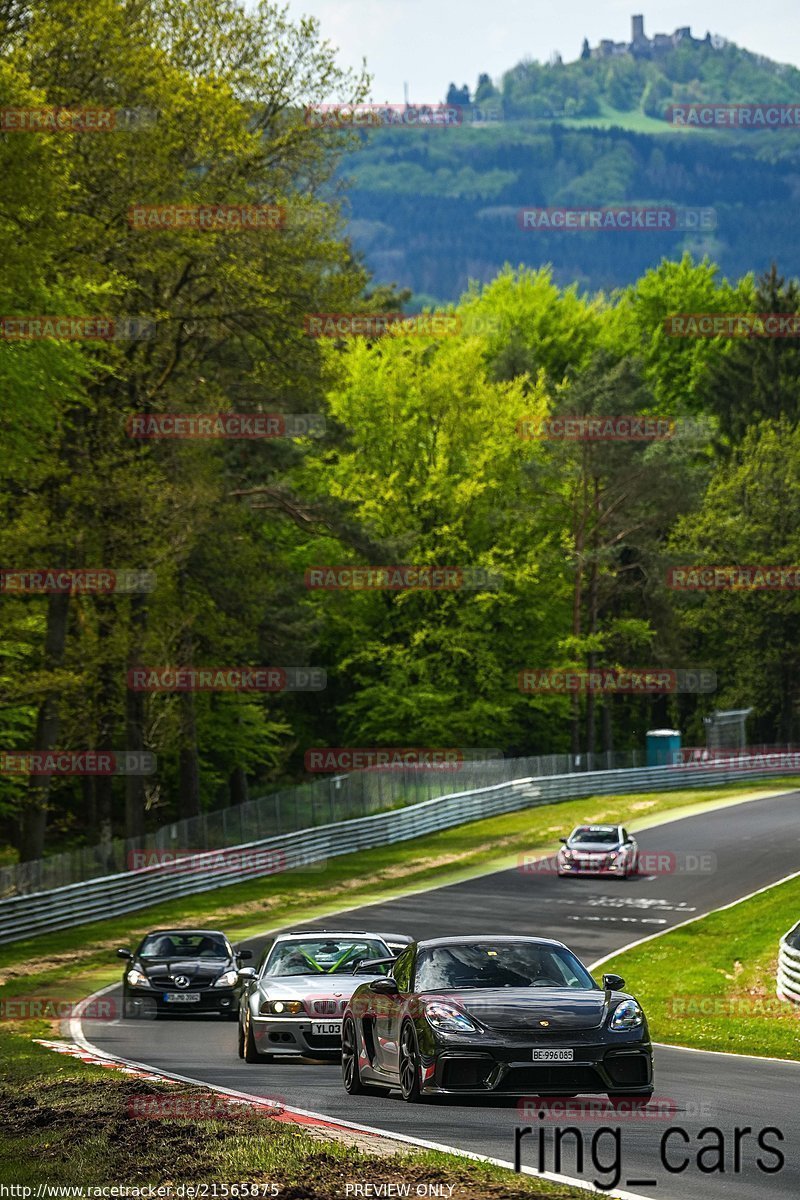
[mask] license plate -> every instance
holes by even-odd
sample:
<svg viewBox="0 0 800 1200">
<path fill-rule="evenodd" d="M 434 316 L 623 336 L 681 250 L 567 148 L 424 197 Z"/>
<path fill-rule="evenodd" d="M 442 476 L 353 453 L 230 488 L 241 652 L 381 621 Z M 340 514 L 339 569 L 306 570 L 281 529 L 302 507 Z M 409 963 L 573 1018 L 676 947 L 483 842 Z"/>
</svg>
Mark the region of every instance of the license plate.
<svg viewBox="0 0 800 1200">
<path fill-rule="evenodd" d="M 179 993 L 164 993 L 164 1001 L 170 1003 L 188 1003 L 199 1002 L 201 997 L 199 992 L 183 992 Z"/>
<path fill-rule="evenodd" d="M 573 1061 L 574 1053 L 573 1049 L 533 1049 L 532 1055 L 533 1061 L 569 1062 Z"/>
<path fill-rule="evenodd" d="M 341 1021 L 330 1021 L 326 1022 L 312 1022 L 312 1035 L 317 1036 L 324 1036 L 337 1035 L 341 1033 Z"/>
</svg>

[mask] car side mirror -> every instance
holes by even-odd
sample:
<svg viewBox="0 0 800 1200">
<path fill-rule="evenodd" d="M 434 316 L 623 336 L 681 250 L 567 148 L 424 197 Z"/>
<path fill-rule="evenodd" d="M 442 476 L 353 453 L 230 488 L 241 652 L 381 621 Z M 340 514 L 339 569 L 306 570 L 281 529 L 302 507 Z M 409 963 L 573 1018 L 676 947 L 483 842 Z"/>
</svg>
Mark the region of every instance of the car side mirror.
<svg viewBox="0 0 800 1200">
<path fill-rule="evenodd" d="M 624 978 L 616 974 L 603 974 L 603 985 L 604 989 L 610 991 L 620 990 L 625 987 L 625 982 Z"/>
<path fill-rule="evenodd" d="M 128 949 L 122 948 L 118 948 L 116 952 L 117 957 L 121 959 L 131 960 L 133 957 L 132 953 Z"/>
<path fill-rule="evenodd" d="M 246 982 L 256 978 L 257 977 L 257 973 L 254 968 L 250 967 L 240 968 L 238 972 L 238 980 L 241 982 Z"/>
<path fill-rule="evenodd" d="M 368 984 L 369 990 L 378 994 L 391 995 L 395 995 L 399 994 L 399 989 L 395 980 L 390 977 L 386 977 L 373 980 Z"/>
<path fill-rule="evenodd" d="M 236 952 L 237 956 L 240 960 L 250 960 L 253 958 L 253 954 L 252 950 L 247 949 L 243 949 Z"/>
<path fill-rule="evenodd" d="M 562 836 L 559 840 L 561 843 L 566 844 L 568 843 L 568 838 Z"/>
</svg>

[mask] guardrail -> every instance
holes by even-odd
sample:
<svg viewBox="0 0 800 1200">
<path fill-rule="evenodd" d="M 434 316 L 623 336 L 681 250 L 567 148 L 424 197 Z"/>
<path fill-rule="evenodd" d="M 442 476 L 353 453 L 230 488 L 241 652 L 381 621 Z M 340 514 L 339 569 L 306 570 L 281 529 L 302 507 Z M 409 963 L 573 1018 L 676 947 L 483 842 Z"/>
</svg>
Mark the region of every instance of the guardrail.
<svg viewBox="0 0 800 1200">
<path fill-rule="evenodd" d="M 587 796 L 656 791 L 774 778 L 782 768 L 693 764 L 524 778 L 427 800 L 419 804 L 247 843 L 234 848 L 193 855 L 185 867 L 180 863 L 152 866 L 30 895 L 13 896 L 0 901 L 0 943 L 11 942 L 148 907 L 156 903 L 275 873 L 276 868 L 287 871 L 325 862 L 328 858 L 403 841 L 486 817 Z M 783 773 L 798 772 L 794 762 Z M 260 867 L 256 855 L 263 856 Z"/>
<path fill-rule="evenodd" d="M 359 770 L 317 778 L 245 802 L 166 823 L 158 829 L 136 837 L 111 839 L 100 845 L 81 846 L 42 858 L 0 867 L 0 898 L 52 890 L 145 866 L 162 851 L 199 851 L 234 847 L 351 818 L 362 817 L 443 796 L 455 790 L 469 791 L 526 777 L 637 767 L 644 765 L 642 753 L 636 750 L 578 755 L 546 755 L 506 760 L 490 751 L 486 759 L 471 757 L 471 750 L 451 770 L 409 767 L 387 770 Z"/>
<path fill-rule="evenodd" d="M 780 942 L 777 975 L 777 994 L 780 999 L 800 1004 L 800 922 L 786 933 Z"/>
</svg>

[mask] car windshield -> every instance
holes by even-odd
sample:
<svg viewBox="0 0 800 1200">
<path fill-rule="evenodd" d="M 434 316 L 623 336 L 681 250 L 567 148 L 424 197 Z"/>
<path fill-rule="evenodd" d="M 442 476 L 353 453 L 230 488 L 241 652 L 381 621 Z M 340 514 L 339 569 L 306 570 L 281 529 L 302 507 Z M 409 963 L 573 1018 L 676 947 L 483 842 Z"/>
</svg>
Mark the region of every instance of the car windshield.
<svg viewBox="0 0 800 1200">
<path fill-rule="evenodd" d="M 266 976 L 346 973 L 351 975 L 356 962 L 365 959 L 374 959 L 390 957 L 390 952 L 384 943 L 378 939 L 328 938 L 306 938 L 276 943 L 269 954 L 262 973 Z"/>
<path fill-rule="evenodd" d="M 587 842 L 598 843 L 604 845 L 615 845 L 620 843 L 620 837 L 618 831 L 614 829 L 600 829 L 589 827 L 578 827 L 571 835 L 569 840 L 572 842 Z"/>
<path fill-rule="evenodd" d="M 226 959 L 230 957 L 229 949 L 224 939 L 217 935 L 194 933 L 169 932 L 150 935 L 145 938 L 139 951 L 139 957 L 168 958 L 185 958 Z"/>
<path fill-rule="evenodd" d="M 596 989 L 597 985 L 574 955 L 566 949 L 533 943 L 486 943 L 451 944 L 420 951 L 417 961 L 414 992 L 461 989 L 515 987 L 552 987 L 580 989 Z"/>
</svg>

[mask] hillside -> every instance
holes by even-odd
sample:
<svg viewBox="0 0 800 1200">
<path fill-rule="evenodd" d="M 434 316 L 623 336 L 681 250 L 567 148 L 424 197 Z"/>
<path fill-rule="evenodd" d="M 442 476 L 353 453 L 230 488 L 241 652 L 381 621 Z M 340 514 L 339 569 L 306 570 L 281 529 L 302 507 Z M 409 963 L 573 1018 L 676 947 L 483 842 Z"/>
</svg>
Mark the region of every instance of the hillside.
<svg viewBox="0 0 800 1200">
<path fill-rule="evenodd" d="M 641 58 L 629 52 L 546 65 L 525 61 L 508 71 L 496 86 L 483 75 L 473 96 L 450 87 L 450 102 L 468 102 L 463 126 L 428 130 L 385 129 L 361 134 L 361 148 L 345 158 L 342 173 L 349 181 L 350 236 L 380 283 L 396 282 L 431 300 L 455 300 L 471 278 L 488 282 L 505 262 L 535 266 L 550 262 L 557 282 L 607 289 L 627 284 L 663 257 L 678 258 L 686 249 L 713 257 L 727 276 L 763 269 L 776 257 L 785 273 L 800 274 L 800 257 L 794 213 L 800 185 L 800 129 L 754 130 L 678 128 L 668 120 L 670 105 L 717 102 L 732 104 L 800 103 L 800 72 L 727 44 L 684 40 L 660 54 Z M 686 205 L 715 208 L 718 228 L 706 235 L 648 232 L 639 237 L 617 233 L 522 231 L 515 216 L 521 206 L 602 205 L 622 203 Z"/>
</svg>

